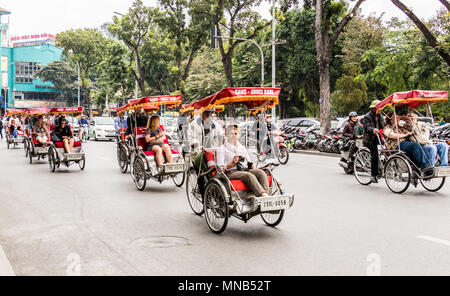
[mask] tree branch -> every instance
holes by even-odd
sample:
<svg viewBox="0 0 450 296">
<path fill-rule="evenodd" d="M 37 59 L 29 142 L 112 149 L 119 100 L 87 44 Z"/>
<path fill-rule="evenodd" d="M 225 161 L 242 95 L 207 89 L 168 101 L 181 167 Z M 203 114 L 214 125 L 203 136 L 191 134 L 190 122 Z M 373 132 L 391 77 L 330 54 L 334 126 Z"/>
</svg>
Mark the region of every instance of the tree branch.
<svg viewBox="0 0 450 296">
<path fill-rule="evenodd" d="M 438 0 L 448 9 L 446 10 L 450 11 L 450 3 L 446 0 Z"/>
<path fill-rule="evenodd" d="M 336 29 L 334 31 L 330 39 L 330 43 L 329 44 L 332 48 L 334 44 L 348 23 L 356 14 L 358 10 L 361 5 L 365 0 L 358 0 L 351 12 L 344 17 L 338 25 Z"/>
<path fill-rule="evenodd" d="M 415 24 L 418 28 L 423 34 L 426 40 L 427 40 L 431 47 L 435 49 L 439 55 L 443 58 L 446 63 L 450 66 L 450 54 L 446 51 L 443 49 L 439 47 L 439 43 L 435 36 L 433 34 L 417 16 L 407 7 L 399 0 L 391 0 L 391 2 L 407 15 Z"/>
</svg>

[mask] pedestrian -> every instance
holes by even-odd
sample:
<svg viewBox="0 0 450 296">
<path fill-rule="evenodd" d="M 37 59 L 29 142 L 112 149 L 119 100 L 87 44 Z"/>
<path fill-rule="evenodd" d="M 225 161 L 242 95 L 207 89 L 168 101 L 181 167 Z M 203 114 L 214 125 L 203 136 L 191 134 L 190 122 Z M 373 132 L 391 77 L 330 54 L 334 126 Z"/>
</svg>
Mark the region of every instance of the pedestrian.
<svg viewBox="0 0 450 296">
<path fill-rule="evenodd" d="M 379 157 L 378 153 L 379 135 L 380 129 L 383 129 L 384 125 L 383 120 L 381 115 L 376 113 L 376 105 L 382 102 L 378 100 L 374 100 L 369 107 L 370 111 L 364 116 L 363 121 L 364 134 L 363 138 L 363 142 L 364 146 L 370 150 L 371 158 L 371 183 L 378 183 L 379 171 Z"/>
<path fill-rule="evenodd" d="M 3 118 L 0 114 L 0 136 L 3 141 L 3 128 L 4 126 L 3 122 Z"/>
</svg>

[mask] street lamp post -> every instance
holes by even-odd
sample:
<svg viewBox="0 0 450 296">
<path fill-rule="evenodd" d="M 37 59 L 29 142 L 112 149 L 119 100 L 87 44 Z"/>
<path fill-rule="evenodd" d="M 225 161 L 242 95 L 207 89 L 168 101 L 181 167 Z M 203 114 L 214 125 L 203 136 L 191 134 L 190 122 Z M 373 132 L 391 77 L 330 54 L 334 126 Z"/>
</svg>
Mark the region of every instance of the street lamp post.
<svg viewBox="0 0 450 296">
<path fill-rule="evenodd" d="M 249 39 L 239 38 L 230 37 L 226 36 L 214 36 L 214 38 L 229 39 L 233 40 L 246 41 L 250 42 L 257 46 L 260 51 L 261 55 L 261 87 L 264 87 L 264 53 L 260 45 L 254 41 Z"/>
<path fill-rule="evenodd" d="M 275 4 L 276 0 L 273 0 L 272 13 L 273 20 L 272 21 L 272 88 L 276 88 L 276 61 L 275 57 L 276 51 L 275 45 L 276 47 L 275 41 L 276 43 L 276 23 L 275 8 Z M 276 114 L 275 105 L 273 109 L 272 107 L 272 118 L 275 123 L 276 119 Z"/>
</svg>

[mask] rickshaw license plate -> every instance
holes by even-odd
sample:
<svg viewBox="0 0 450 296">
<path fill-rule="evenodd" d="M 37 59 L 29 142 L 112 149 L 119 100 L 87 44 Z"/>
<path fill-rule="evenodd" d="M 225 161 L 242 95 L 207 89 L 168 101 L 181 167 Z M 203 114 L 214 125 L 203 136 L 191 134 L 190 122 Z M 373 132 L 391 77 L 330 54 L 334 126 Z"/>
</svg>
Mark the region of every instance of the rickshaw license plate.
<svg viewBox="0 0 450 296">
<path fill-rule="evenodd" d="M 280 197 L 269 197 L 260 199 L 260 208 L 261 212 L 265 212 L 279 210 L 288 209 L 290 206 L 290 201 L 289 196 L 282 196 Z"/>
<path fill-rule="evenodd" d="M 77 160 L 81 159 L 82 156 L 79 154 L 67 154 L 67 160 Z"/>
<path fill-rule="evenodd" d="M 180 172 L 184 170 L 184 164 L 170 164 L 165 166 L 165 173 L 173 173 Z"/>
</svg>

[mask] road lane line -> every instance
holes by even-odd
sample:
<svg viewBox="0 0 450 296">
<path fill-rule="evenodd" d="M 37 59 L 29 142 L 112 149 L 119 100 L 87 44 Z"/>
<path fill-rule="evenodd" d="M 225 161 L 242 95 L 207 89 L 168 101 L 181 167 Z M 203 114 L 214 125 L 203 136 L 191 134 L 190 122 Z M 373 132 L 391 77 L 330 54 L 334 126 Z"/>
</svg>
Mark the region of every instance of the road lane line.
<svg viewBox="0 0 450 296">
<path fill-rule="evenodd" d="M 105 161 L 111 161 L 112 159 L 107 158 L 99 156 L 97 156 L 97 158 Z"/>
<path fill-rule="evenodd" d="M 442 244 L 448 246 L 450 246 L 450 241 L 445 240 L 438 238 L 432 237 L 430 236 L 420 235 L 416 237 L 418 238 L 430 241 L 435 243 Z"/>
<path fill-rule="evenodd" d="M 16 275 L 11 265 L 4 252 L 0 244 L 0 276 L 14 276 Z"/>
</svg>

